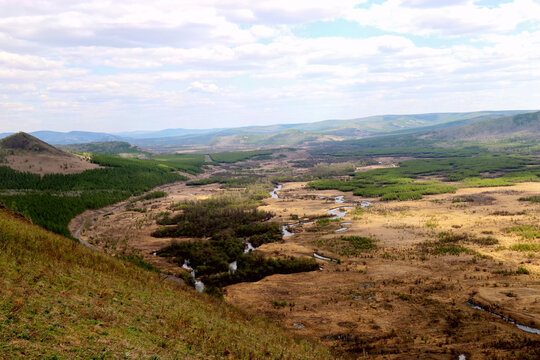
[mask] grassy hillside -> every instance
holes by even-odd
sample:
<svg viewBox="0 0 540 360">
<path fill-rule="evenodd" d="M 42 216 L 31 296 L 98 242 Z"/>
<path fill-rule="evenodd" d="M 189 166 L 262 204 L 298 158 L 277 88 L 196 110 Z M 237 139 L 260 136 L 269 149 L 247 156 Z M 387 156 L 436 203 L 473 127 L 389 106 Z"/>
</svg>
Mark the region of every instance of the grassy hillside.
<svg viewBox="0 0 540 360">
<path fill-rule="evenodd" d="M 133 359 L 194 359 L 198 358 L 257 359 L 326 359 L 331 357 L 325 350 L 317 345 L 293 338 L 281 329 L 264 319 L 246 315 L 222 302 L 197 293 L 161 278 L 158 274 L 144 270 L 133 265 L 91 250 L 71 240 L 49 232 L 0 207 L 0 321 L 0 358 L 5 359 L 110 359 L 114 358 Z"/>
</svg>

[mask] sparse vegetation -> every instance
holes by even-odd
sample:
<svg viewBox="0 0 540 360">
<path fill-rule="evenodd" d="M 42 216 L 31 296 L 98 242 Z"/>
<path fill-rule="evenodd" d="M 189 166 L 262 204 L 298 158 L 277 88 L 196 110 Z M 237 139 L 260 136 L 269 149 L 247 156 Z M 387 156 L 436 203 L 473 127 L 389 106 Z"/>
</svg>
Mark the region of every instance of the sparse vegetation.
<svg viewBox="0 0 540 360">
<path fill-rule="evenodd" d="M 532 196 L 528 197 L 523 197 L 519 198 L 519 201 L 526 201 L 536 203 L 540 203 L 540 196 Z"/>
<path fill-rule="evenodd" d="M 314 241 L 315 246 L 325 249 L 342 256 L 353 256 L 372 251 L 377 249 L 376 241 L 368 237 L 356 236 L 341 236 L 343 237 L 326 239 L 324 238 L 320 238 Z"/>
<path fill-rule="evenodd" d="M 132 202 L 142 201 L 146 200 L 150 200 L 160 198 L 168 196 L 166 195 L 168 194 L 164 191 L 154 191 L 132 199 Z"/>
<path fill-rule="evenodd" d="M 540 237 L 540 230 L 539 226 L 535 225 L 517 225 L 519 226 L 514 226 L 507 229 L 507 232 L 511 233 L 515 233 L 522 237 L 523 239 L 530 240 L 539 239 Z"/>
<path fill-rule="evenodd" d="M 540 251 L 540 244 L 536 244 L 520 243 L 521 244 L 517 244 L 510 246 L 510 250 L 517 251 L 526 252 L 533 251 L 535 252 Z"/>
<path fill-rule="evenodd" d="M 421 251 L 425 253 L 431 253 L 437 255 L 452 255 L 457 256 L 463 254 L 478 255 L 478 253 L 462 245 L 462 243 L 476 244 L 483 246 L 490 246 L 498 244 L 498 240 L 492 237 L 477 237 L 464 233 L 458 234 L 450 232 L 442 232 L 438 234 L 438 239 L 435 241 L 428 241 L 420 244 Z"/>
<path fill-rule="evenodd" d="M 234 163 L 247 160 L 259 160 L 270 159 L 275 150 L 256 150 L 252 151 L 242 151 L 232 152 L 214 153 L 209 155 L 213 161 L 220 163 Z"/>
</svg>

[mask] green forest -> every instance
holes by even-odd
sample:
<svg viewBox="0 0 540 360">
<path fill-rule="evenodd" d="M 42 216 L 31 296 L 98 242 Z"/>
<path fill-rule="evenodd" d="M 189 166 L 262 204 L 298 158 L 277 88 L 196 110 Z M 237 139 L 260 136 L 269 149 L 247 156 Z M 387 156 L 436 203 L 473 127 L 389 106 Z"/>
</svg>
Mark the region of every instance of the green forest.
<svg viewBox="0 0 540 360">
<path fill-rule="evenodd" d="M 185 176 L 178 174 L 177 170 L 194 173 L 201 172 L 204 159 L 202 155 L 197 156 L 169 155 L 149 160 L 127 159 L 113 156 L 93 154 L 92 161 L 104 167 L 75 174 L 50 174 L 42 176 L 36 174 L 19 172 L 6 167 L 0 167 L 0 202 L 10 208 L 18 211 L 29 217 L 33 222 L 50 230 L 66 236 L 71 236 L 67 227 L 72 218 L 86 210 L 100 208 L 126 199 L 133 195 L 139 195 L 150 190 L 155 187 L 167 183 L 187 180 Z"/>
<path fill-rule="evenodd" d="M 242 161 L 250 159 L 257 160 L 269 159 L 276 150 L 254 150 L 252 151 L 244 151 L 230 152 L 214 153 L 209 155 L 213 161 L 220 163 L 233 163 Z"/>
<path fill-rule="evenodd" d="M 270 259 L 249 253 L 244 254 L 245 242 L 249 241 L 255 247 L 282 239 L 281 225 L 269 221 L 274 214 L 256 209 L 256 193 L 246 191 L 233 196 L 217 196 L 202 200 L 182 202 L 176 205 L 177 214 L 164 213 L 156 221 L 162 226 L 152 234 L 156 237 L 192 237 L 205 238 L 205 241 L 174 241 L 168 246 L 159 251 L 157 255 L 172 258 L 180 267 L 187 261 L 205 284 L 207 292 L 219 294 L 219 288 L 234 283 L 248 281 L 257 281 L 266 276 L 277 273 L 283 274 L 316 270 L 318 266 L 314 260 L 294 258 L 284 259 Z M 229 273 L 229 263 L 237 261 L 237 270 Z M 193 281 L 190 277 L 185 277 L 188 283 Z"/>
<path fill-rule="evenodd" d="M 420 199 L 424 195 L 429 195 L 455 192 L 459 186 L 475 187 L 494 186 L 507 186 L 522 181 L 537 181 L 540 174 L 540 166 L 531 166 L 537 163 L 532 157 L 520 155 L 484 154 L 471 157 L 467 156 L 408 160 L 400 162 L 397 167 L 378 169 L 356 173 L 353 178 L 344 180 L 332 179 L 323 179 L 310 182 L 309 186 L 317 190 L 334 189 L 345 191 L 353 191 L 354 195 L 369 197 L 379 197 L 383 200 L 411 200 Z M 442 176 L 442 181 L 433 180 L 425 181 L 421 177 L 437 175 Z"/>
</svg>

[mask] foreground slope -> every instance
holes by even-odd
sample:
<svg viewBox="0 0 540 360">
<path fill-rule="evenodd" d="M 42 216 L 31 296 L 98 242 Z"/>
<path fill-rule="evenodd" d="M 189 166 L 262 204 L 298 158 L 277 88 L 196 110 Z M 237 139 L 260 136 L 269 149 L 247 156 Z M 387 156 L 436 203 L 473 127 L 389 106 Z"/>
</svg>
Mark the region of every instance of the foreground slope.
<svg viewBox="0 0 540 360">
<path fill-rule="evenodd" d="M 31 224 L 19 215 L 0 206 L 0 322 L 0 358 L 53 358 L 58 359 L 85 358 L 183 358 L 225 358 L 248 359 L 282 358 L 287 359 L 320 359 L 331 358 L 325 350 L 315 345 L 293 338 L 281 329 L 263 319 L 247 315 L 219 301 L 197 294 L 170 281 L 164 280 L 157 274 L 139 268 L 133 265 L 91 250 L 73 241 L 49 232 Z"/>
</svg>

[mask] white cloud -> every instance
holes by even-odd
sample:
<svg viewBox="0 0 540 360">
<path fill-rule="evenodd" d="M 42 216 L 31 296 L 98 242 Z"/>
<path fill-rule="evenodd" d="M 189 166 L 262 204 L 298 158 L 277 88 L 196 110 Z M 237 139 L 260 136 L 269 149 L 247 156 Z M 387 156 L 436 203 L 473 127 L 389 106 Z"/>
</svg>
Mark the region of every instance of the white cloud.
<svg viewBox="0 0 540 360">
<path fill-rule="evenodd" d="M 191 83 L 188 89 L 188 90 L 192 90 L 210 93 L 215 93 L 219 91 L 219 90 L 218 86 L 212 83 L 205 83 L 197 81 Z"/>
<path fill-rule="evenodd" d="M 0 50 L 0 66 L 4 66 L 12 68 L 33 70 L 34 69 L 40 70 L 41 69 L 56 69 L 62 67 L 63 63 L 59 61 L 50 60 L 44 57 L 28 55 L 24 55 L 13 53 L 8 52 Z"/>
<path fill-rule="evenodd" d="M 428 6 L 436 3 L 435 1 L 419 0 L 389 0 L 379 5 L 375 5 L 369 8 L 355 9 L 348 14 L 347 18 L 363 25 L 370 25 L 384 30 L 419 35 L 437 35 L 453 37 L 458 36 L 475 36 L 490 33 L 514 30 L 518 25 L 528 21 L 538 21 L 540 17 L 540 3 L 533 0 L 515 0 L 509 3 L 505 3 L 495 8 L 482 7 L 471 1 L 450 1 L 437 2 L 440 6 Z"/>
<path fill-rule="evenodd" d="M 0 0 L 0 123 L 0 133 L 24 124 L 60 130 L 82 129 L 107 131 L 138 127 L 147 129 L 149 118 L 155 128 L 174 127 L 211 127 L 243 124 L 247 121 L 265 123 L 308 121 L 383 113 L 453 111 L 505 108 L 535 108 L 540 94 L 540 27 L 540 4 L 532 0 L 516 0 L 493 8 L 483 7 L 474 1 L 388 0 L 374 6 L 362 1 L 288 0 L 265 2 L 242 0 L 159 1 L 149 2 L 130 0 L 81 2 L 77 1 L 26 1 L 14 2 Z M 338 18 L 378 29 L 372 33 L 337 36 L 331 32 L 307 38 L 295 36 L 294 28 L 302 24 L 330 24 Z"/>
</svg>

